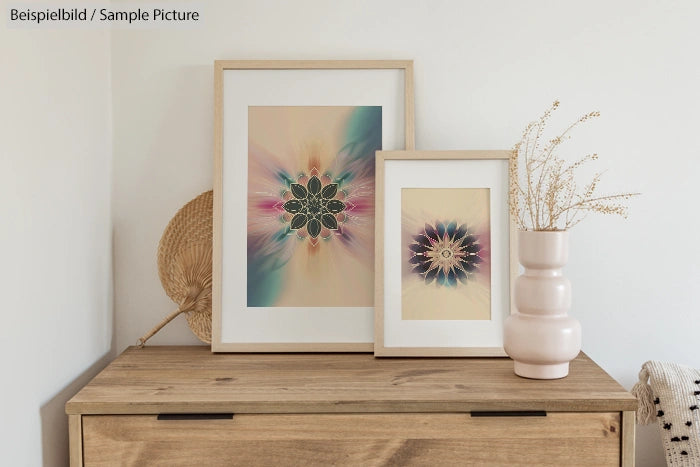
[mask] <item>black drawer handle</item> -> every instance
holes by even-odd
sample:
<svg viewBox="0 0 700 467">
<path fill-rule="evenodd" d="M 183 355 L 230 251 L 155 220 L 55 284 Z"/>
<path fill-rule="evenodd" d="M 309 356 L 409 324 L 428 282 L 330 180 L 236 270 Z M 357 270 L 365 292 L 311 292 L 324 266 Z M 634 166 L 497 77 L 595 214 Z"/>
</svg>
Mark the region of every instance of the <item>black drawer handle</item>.
<svg viewBox="0 0 700 467">
<path fill-rule="evenodd" d="M 474 411 L 470 413 L 472 417 L 547 417 L 547 411 Z"/>
<path fill-rule="evenodd" d="M 191 414 L 179 413 L 172 413 L 168 414 L 158 414 L 157 420 L 214 420 L 233 419 L 234 415 L 233 413 L 195 413 Z"/>
</svg>

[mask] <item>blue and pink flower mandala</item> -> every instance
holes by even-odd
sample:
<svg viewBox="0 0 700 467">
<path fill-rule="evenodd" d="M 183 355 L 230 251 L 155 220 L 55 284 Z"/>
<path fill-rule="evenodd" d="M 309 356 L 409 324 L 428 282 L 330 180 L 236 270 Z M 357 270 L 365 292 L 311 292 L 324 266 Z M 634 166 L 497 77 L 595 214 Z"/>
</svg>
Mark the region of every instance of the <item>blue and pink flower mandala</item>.
<svg viewBox="0 0 700 467">
<path fill-rule="evenodd" d="M 454 222 L 437 222 L 433 225 L 426 223 L 424 229 L 413 237 L 413 242 L 409 243 L 410 256 L 409 261 L 413 272 L 421 276 L 427 285 L 435 281 L 438 286 L 456 287 L 459 283 L 466 285 L 473 278 L 479 269 L 479 265 L 483 260 L 479 255 L 482 250 L 478 236 L 474 235 L 466 224 L 459 225 Z"/>
</svg>

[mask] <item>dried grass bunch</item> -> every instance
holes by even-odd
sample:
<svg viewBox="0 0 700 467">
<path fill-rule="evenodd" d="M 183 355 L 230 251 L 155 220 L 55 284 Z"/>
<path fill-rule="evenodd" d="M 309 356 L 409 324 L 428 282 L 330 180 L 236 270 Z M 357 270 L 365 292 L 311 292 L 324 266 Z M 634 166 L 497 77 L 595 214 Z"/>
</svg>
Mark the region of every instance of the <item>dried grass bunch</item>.
<svg viewBox="0 0 700 467">
<path fill-rule="evenodd" d="M 524 131 L 520 141 L 514 146 L 510 161 L 510 210 L 520 229 L 525 230 L 548 231 L 567 230 L 581 221 L 590 212 L 619 215 L 626 218 L 628 209 L 624 202 L 640 193 L 624 193 L 600 196 L 596 192 L 602 173 L 596 173 L 590 182 L 580 189 L 575 180 L 575 171 L 585 164 L 598 159 L 598 154 L 589 154 L 570 164 L 555 154 L 561 143 L 570 138 L 569 133 L 580 124 L 600 116 L 598 111 L 585 114 L 554 138 L 544 143 L 543 134 L 547 122 L 551 115 L 559 106 L 559 101 L 555 101 L 549 109 L 536 121 L 529 124 Z"/>
</svg>

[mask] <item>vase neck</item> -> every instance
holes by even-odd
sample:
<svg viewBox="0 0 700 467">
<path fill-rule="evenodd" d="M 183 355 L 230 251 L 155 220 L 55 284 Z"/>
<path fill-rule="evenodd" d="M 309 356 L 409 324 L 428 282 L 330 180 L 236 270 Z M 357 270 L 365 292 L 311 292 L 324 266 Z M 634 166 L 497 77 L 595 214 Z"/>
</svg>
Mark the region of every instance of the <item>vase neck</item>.
<svg viewBox="0 0 700 467">
<path fill-rule="evenodd" d="M 542 270 L 561 269 L 568 261 L 568 231 L 520 231 L 518 238 L 518 251 L 519 262 L 527 269 L 537 269 Z"/>
</svg>

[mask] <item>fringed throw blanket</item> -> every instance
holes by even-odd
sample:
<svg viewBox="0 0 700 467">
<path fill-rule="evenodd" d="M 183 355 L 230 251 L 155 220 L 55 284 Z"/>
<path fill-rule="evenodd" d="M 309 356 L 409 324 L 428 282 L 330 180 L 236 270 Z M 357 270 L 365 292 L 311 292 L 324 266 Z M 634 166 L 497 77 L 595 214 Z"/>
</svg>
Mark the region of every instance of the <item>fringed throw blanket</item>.
<svg viewBox="0 0 700 467">
<path fill-rule="evenodd" d="M 649 361 L 643 365 L 639 375 L 639 381 L 630 391 L 637 397 L 639 404 L 637 414 L 638 424 L 648 424 L 655 420 L 658 424 L 663 442 L 667 464 L 671 466 L 700 466 L 700 370 L 672 363 Z"/>
</svg>

